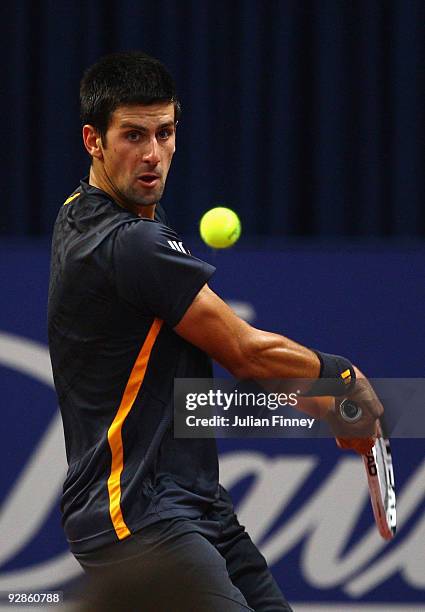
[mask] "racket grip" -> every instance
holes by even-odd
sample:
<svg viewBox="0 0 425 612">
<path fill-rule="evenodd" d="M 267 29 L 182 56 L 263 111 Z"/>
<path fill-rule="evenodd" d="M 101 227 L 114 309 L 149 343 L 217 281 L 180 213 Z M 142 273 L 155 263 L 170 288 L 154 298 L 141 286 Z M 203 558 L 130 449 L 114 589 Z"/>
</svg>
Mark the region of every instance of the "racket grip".
<svg viewBox="0 0 425 612">
<path fill-rule="evenodd" d="M 354 402 L 352 400 L 344 399 L 340 404 L 339 409 L 341 417 L 343 420 L 349 423 L 353 423 L 359 420 L 362 416 L 362 409 Z"/>
</svg>

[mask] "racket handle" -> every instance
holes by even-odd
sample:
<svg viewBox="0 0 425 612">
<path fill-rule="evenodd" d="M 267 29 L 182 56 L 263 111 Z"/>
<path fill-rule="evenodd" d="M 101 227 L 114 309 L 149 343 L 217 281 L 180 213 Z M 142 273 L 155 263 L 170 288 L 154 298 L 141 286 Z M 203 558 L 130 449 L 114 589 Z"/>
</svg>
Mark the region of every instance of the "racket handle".
<svg viewBox="0 0 425 612">
<path fill-rule="evenodd" d="M 359 420 L 362 416 L 362 409 L 354 402 L 345 398 L 340 404 L 339 408 L 340 414 L 343 420 L 349 423 L 353 423 Z"/>
</svg>

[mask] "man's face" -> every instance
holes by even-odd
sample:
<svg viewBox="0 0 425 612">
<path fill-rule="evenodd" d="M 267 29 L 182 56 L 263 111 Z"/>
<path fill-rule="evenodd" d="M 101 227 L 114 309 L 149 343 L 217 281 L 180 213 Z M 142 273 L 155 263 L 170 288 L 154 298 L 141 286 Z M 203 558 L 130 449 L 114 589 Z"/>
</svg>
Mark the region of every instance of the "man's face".
<svg viewBox="0 0 425 612">
<path fill-rule="evenodd" d="M 174 105 L 170 103 L 158 103 L 147 106 L 143 105 L 121 106 L 114 111 L 106 134 L 105 145 L 103 149 L 103 163 L 108 182 L 116 195 L 124 198 L 137 206 L 147 206 L 157 203 L 161 198 L 175 149 L 175 134 Z"/>
</svg>

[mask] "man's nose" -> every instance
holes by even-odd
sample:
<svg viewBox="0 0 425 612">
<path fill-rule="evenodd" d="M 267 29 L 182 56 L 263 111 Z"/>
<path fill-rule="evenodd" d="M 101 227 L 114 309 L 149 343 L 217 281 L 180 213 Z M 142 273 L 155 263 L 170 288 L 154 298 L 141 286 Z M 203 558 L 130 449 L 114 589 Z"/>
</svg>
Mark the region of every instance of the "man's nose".
<svg viewBox="0 0 425 612">
<path fill-rule="evenodd" d="M 159 148 L 158 143 L 156 137 L 153 137 L 148 143 L 143 155 L 143 160 L 152 164 L 156 164 L 160 162 L 159 152 Z"/>
</svg>

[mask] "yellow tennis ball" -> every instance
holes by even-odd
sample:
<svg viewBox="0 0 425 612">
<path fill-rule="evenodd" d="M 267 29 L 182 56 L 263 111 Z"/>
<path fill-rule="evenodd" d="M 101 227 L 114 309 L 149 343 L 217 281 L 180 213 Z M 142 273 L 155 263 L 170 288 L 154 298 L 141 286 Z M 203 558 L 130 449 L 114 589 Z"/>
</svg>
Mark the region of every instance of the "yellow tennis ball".
<svg viewBox="0 0 425 612">
<path fill-rule="evenodd" d="M 238 239 L 241 233 L 241 225 L 238 215 L 232 210 L 225 207 L 216 207 L 206 212 L 202 217 L 200 223 L 200 234 L 205 243 L 211 247 L 216 248 L 226 248 L 232 246 Z"/>
</svg>

